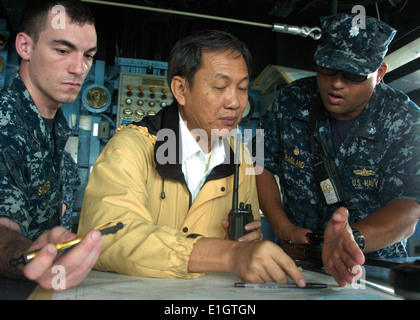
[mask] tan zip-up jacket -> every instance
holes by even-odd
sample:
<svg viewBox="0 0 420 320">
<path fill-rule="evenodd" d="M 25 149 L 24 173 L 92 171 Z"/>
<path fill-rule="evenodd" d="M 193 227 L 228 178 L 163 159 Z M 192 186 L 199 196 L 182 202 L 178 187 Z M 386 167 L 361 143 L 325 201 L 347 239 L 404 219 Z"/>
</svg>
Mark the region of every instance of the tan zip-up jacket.
<svg viewBox="0 0 420 320">
<path fill-rule="evenodd" d="M 225 232 L 222 226 L 222 220 L 227 218 L 232 206 L 234 164 L 223 164 L 213 169 L 194 202 L 190 204 L 190 194 L 184 180 L 180 164 L 157 164 L 155 155 L 157 148 L 163 144 L 156 136 L 160 129 L 169 128 L 178 134 L 178 110 L 175 103 L 152 118 L 145 118 L 140 124 L 133 124 L 120 128 L 107 144 L 97 160 L 91 173 L 85 193 L 79 227 L 79 235 L 83 235 L 93 228 L 100 228 L 111 223 L 122 222 L 125 226 L 115 234 L 106 236 L 99 259 L 95 267 L 96 269 L 137 276 L 165 278 L 193 278 L 201 275 L 189 273 L 187 269 L 189 259 L 195 242 L 202 237 L 225 238 Z M 249 158 L 246 163 L 242 162 L 239 173 L 239 202 L 252 204 L 254 219 L 260 219 L 258 200 L 254 175 L 249 174 L 253 167 Z M 233 157 L 233 151 L 229 148 L 228 152 Z M 246 150 L 245 157 L 250 157 Z"/>
</svg>

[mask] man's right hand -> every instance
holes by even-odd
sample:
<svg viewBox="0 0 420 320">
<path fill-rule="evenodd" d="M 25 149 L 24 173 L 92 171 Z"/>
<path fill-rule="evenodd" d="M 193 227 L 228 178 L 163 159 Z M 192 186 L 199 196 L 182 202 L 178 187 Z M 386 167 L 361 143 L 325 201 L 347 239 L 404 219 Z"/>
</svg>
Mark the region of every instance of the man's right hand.
<svg viewBox="0 0 420 320">
<path fill-rule="evenodd" d="M 309 229 L 304 228 L 294 225 L 290 222 L 290 226 L 286 228 L 286 226 L 282 227 L 282 230 L 278 232 L 278 236 L 280 236 L 280 240 L 282 240 L 291 241 L 292 243 L 301 244 L 308 244 L 310 243 L 310 239 L 305 234 L 313 232 Z"/>
<path fill-rule="evenodd" d="M 30 280 L 38 282 L 40 286 L 46 289 L 50 289 L 61 290 L 76 286 L 81 283 L 93 267 L 99 256 L 104 237 L 97 230 L 93 230 L 88 233 L 81 242 L 64 255 L 58 254 L 55 244 L 69 241 L 75 239 L 76 235 L 61 227 L 57 227 L 44 232 L 33 244 L 27 251 L 29 251 L 41 249 L 39 253 L 28 263 L 24 266 L 22 270 L 25 276 Z M 65 276 L 65 283 L 64 287 L 53 288 L 53 278 L 58 275 L 52 272 L 53 267 L 57 265 L 63 266 L 63 276 Z"/>
<path fill-rule="evenodd" d="M 202 238 L 195 243 L 189 260 L 188 269 L 189 272 L 207 272 L 211 271 L 220 272 L 230 272 L 239 277 L 242 281 L 255 283 L 272 282 L 288 282 L 288 277 L 295 281 L 301 287 L 305 287 L 305 281 L 303 276 L 292 259 L 277 245 L 270 241 L 235 241 L 222 239 L 206 238 Z"/>
<path fill-rule="evenodd" d="M 288 277 L 295 281 L 300 287 L 304 287 L 306 284 L 303 276 L 291 258 L 277 245 L 270 241 L 253 241 L 251 242 L 238 242 L 231 252 L 230 267 L 231 272 L 235 274 L 245 282 L 261 283 L 268 282 L 278 282 L 283 283 L 288 282 Z"/>
</svg>

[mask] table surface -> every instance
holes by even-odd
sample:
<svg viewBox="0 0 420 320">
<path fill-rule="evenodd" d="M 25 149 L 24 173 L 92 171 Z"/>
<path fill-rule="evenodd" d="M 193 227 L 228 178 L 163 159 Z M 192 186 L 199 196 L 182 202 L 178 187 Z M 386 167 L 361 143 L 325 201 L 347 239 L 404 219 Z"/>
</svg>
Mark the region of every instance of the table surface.
<svg viewBox="0 0 420 320">
<path fill-rule="evenodd" d="M 307 270 L 302 271 L 307 282 L 315 282 L 327 284 L 328 288 L 314 289 L 284 288 L 238 288 L 233 285 L 240 281 L 235 275 L 228 273 L 208 273 L 198 279 L 167 279 L 141 278 L 92 270 L 84 281 L 77 287 L 58 292 L 37 287 L 28 299 L 35 300 L 43 299 L 62 300 L 105 300 L 112 299 L 135 300 L 284 300 L 379 300 L 400 299 L 402 298 L 376 289 L 369 285 L 360 284 L 348 285 L 340 288 L 329 275 Z"/>
</svg>

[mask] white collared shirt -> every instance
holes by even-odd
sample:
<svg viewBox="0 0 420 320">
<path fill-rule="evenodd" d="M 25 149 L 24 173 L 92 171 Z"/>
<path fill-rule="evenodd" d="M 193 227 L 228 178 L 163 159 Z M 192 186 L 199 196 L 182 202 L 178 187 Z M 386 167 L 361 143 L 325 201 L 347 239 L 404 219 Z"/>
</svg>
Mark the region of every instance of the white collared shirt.
<svg viewBox="0 0 420 320">
<path fill-rule="evenodd" d="M 191 204 L 194 201 L 202 187 L 207 177 L 215 166 L 223 163 L 226 155 L 224 145 L 222 139 L 214 145 L 210 153 L 204 155 L 204 153 L 187 127 L 180 114 L 179 113 L 180 129 L 180 134 L 182 149 L 182 171 L 192 198 Z"/>
</svg>

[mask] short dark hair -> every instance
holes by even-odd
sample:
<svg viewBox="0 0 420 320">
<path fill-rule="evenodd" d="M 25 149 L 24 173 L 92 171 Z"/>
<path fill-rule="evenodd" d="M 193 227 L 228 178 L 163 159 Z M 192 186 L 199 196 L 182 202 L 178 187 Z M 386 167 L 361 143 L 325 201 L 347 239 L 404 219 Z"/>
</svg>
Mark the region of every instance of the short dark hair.
<svg viewBox="0 0 420 320">
<path fill-rule="evenodd" d="M 95 24 L 95 19 L 87 5 L 79 0 L 26 0 L 26 4 L 23 10 L 22 15 L 20 29 L 19 31 L 27 33 L 36 43 L 40 33 L 45 26 L 49 12 L 54 6 L 59 5 L 63 6 L 66 11 L 66 15 L 70 18 L 72 22 L 83 26 L 85 23 L 93 25 Z"/>
<path fill-rule="evenodd" d="M 186 79 L 188 86 L 191 88 L 194 82 L 194 77 L 196 73 L 202 65 L 202 52 L 220 52 L 228 50 L 239 53 L 238 57 L 243 56 L 249 72 L 251 60 L 251 56 L 250 52 L 244 43 L 228 32 L 216 30 L 203 30 L 189 36 L 186 38 L 177 42 L 171 50 L 167 77 L 169 85 L 170 84 L 174 76 L 180 76 Z"/>
</svg>

